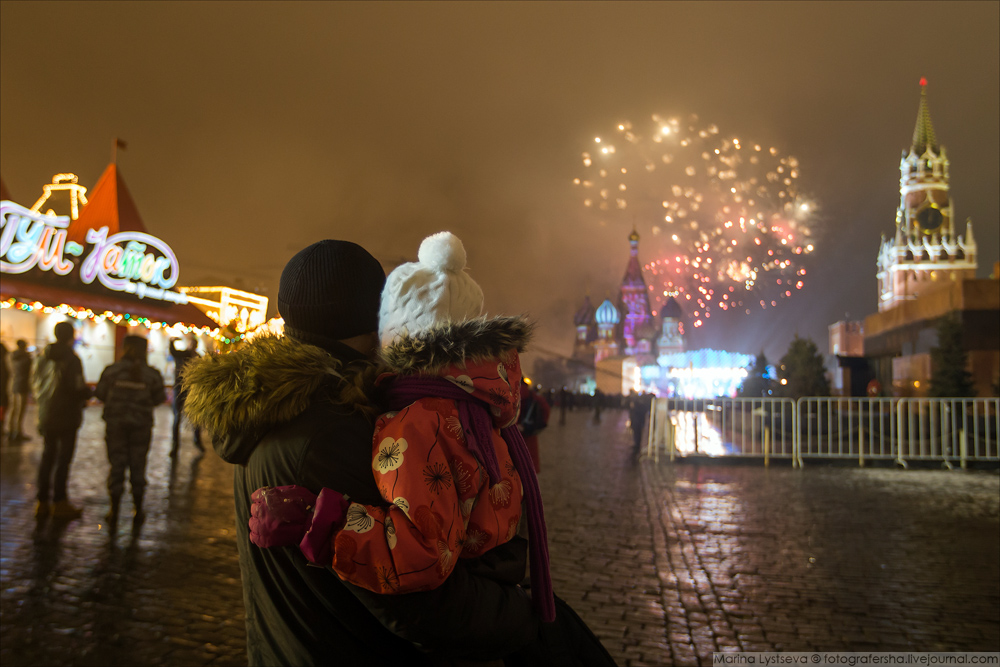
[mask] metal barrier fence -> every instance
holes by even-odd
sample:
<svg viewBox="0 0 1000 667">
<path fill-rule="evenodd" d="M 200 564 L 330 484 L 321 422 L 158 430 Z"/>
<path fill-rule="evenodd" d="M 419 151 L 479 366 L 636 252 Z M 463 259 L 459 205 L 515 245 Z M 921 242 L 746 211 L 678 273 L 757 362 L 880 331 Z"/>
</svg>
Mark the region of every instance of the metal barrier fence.
<svg viewBox="0 0 1000 667">
<path fill-rule="evenodd" d="M 658 461 L 661 448 L 671 461 L 678 456 L 697 455 L 747 457 L 764 457 L 766 462 L 772 457 L 796 460 L 794 435 L 797 430 L 797 414 L 794 401 L 786 398 L 702 399 L 680 399 L 660 398 L 655 401 L 651 411 L 647 454 Z"/>
<path fill-rule="evenodd" d="M 795 466 L 802 466 L 805 459 L 855 459 L 861 467 L 869 460 L 891 460 L 905 468 L 910 461 L 939 461 L 945 466 L 966 466 L 968 462 L 1000 462 L 998 438 L 1000 431 L 1000 398 L 873 398 L 806 397 L 793 402 L 789 399 L 657 399 L 651 411 L 647 454 L 658 461 L 661 450 L 672 461 L 677 456 L 700 455 L 727 457 L 763 457 L 766 465 L 772 457 L 790 459 Z"/>
<path fill-rule="evenodd" d="M 807 397 L 797 400 L 797 411 L 803 427 L 799 431 L 797 455 L 801 464 L 802 458 L 836 458 L 840 459 L 857 458 L 859 465 L 863 466 L 866 459 L 895 459 L 898 454 L 895 409 L 899 399 Z"/>
</svg>

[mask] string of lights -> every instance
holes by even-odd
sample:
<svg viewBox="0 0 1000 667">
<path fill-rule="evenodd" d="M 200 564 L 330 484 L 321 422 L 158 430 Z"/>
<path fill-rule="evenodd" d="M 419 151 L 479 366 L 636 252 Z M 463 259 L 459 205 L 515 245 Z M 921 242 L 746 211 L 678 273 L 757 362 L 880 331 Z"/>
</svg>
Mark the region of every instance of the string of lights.
<svg viewBox="0 0 1000 667">
<path fill-rule="evenodd" d="M 198 335 L 207 335 L 224 344 L 232 344 L 244 338 L 244 334 L 230 337 L 220 328 L 198 327 L 181 323 L 173 324 L 162 321 L 153 321 L 148 318 L 128 313 L 115 313 L 107 310 L 99 313 L 87 308 L 75 307 L 62 303 L 57 306 L 47 305 L 37 301 L 25 301 L 11 297 L 0 301 L 0 310 L 13 309 L 25 312 L 40 312 L 46 314 L 56 314 L 81 320 L 87 320 L 97 323 L 108 321 L 114 324 L 132 327 L 144 326 L 150 330 L 169 329 L 182 334 L 194 333 Z"/>
</svg>

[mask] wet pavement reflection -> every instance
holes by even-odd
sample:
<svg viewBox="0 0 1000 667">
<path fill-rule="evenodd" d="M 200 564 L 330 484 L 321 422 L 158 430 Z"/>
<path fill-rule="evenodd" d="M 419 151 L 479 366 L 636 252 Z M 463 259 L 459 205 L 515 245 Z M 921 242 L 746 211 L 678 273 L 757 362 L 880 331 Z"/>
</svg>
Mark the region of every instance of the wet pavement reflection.
<svg viewBox="0 0 1000 667">
<path fill-rule="evenodd" d="M 52 518 L 34 519 L 34 479 L 41 448 L 40 437 L 0 449 L 0 573 L 3 589 L 0 598 L 0 663 L 6 665 L 132 665 L 245 664 L 245 638 L 238 562 L 235 551 L 230 467 L 212 454 L 200 456 L 185 432 L 181 453 L 175 464 L 168 456 L 171 413 L 165 405 L 157 409 L 153 443 L 147 464 L 146 521 L 133 523 L 130 493 L 125 494 L 117 527 L 111 528 L 104 519 L 109 505 L 105 486 L 108 467 L 99 407 L 87 408 L 70 476 L 69 498 L 84 510 L 82 518 L 69 521 Z"/>
<path fill-rule="evenodd" d="M 767 470 L 756 463 L 719 460 L 703 464 L 630 461 L 628 436 L 606 428 L 613 423 L 622 431 L 627 418 L 607 415 L 600 431 L 582 414 L 572 416 L 557 437 L 542 438 L 543 483 L 556 589 L 588 620 L 623 665 L 711 664 L 712 651 L 914 651 L 997 650 L 1000 644 L 1000 481 L 996 471 L 905 470 L 807 465 L 803 471 L 773 462 Z"/>
</svg>

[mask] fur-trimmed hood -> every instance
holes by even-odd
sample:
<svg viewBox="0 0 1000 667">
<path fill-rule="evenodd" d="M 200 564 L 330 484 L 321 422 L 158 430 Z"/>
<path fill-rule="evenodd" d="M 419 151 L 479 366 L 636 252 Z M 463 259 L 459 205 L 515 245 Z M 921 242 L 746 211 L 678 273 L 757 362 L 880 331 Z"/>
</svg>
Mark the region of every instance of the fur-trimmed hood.
<svg viewBox="0 0 1000 667">
<path fill-rule="evenodd" d="M 483 317 L 457 322 L 450 322 L 412 336 L 406 335 L 393 344 L 381 350 L 380 357 L 389 371 L 400 375 L 423 374 L 439 375 L 446 367 L 480 363 L 492 359 L 497 359 L 513 350 L 519 353 L 524 351 L 532 336 L 533 325 L 521 317 L 498 316 L 490 318 Z"/>
<path fill-rule="evenodd" d="M 475 318 L 476 319 L 442 325 L 413 336 L 405 336 L 380 352 L 381 357 L 389 372 L 387 376 L 432 375 L 446 379 L 489 406 L 494 424 L 499 429 L 515 423 L 520 407 L 520 393 L 521 373 L 519 353 L 523 351 L 531 337 L 532 325 L 522 318 L 513 317 Z"/>
<path fill-rule="evenodd" d="M 306 410 L 318 389 L 326 385 L 329 401 L 356 408 L 371 415 L 374 411 L 367 398 L 368 389 L 376 373 L 375 364 L 364 360 L 346 363 L 318 347 L 289 338 L 270 335 L 256 338 L 232 353 L 192 359 L 183 370 L 183 381 L 187 392 L 184 411 L 193 423 L 206 428 L 216 435 L 227 436 L 236 433 L 261 430 L 290 420 Z"/>
</svg>

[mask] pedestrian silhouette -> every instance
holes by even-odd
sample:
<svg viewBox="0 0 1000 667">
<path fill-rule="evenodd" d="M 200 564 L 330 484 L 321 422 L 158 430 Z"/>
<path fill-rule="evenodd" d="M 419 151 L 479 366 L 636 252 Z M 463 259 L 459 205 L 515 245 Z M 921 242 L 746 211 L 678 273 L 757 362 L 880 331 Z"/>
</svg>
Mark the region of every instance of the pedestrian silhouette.
<svg viewBox="0 0 1000 667">
<path fill-rule="evenodd" d="M 536 473 L 540 472 L 540 460 L 538 435 L 548 424 L 550 409 L 548 403 L 540 393 L 532 389 L 522 377 L 520 388 L 521 405 L 517 425 L 522 434 Z"/>
<path fill-rule="evenodd" d="M 145 472 L 152 433 L 154 407 L 166 400 L 162 374 L 147 364 L 147 340 L 139 336 L 126 336 L 123 341 L 124 352 L 121 360 L 105 368 L 98 383 L 96 397 L 104 403 L 103 417 L 106 423 L 106 442 L 110 469 L 107 484 L 110 500 L 107 518 L 113 532 L 117 522 L 126 469 L 128 467 L 133 500 L 135 522 L 142 522 L 144 515 L 142 508 L 146 481 Z"/>
<path fill-rule="evenodd" d="M 9 400 L 8 385 L 8 381 L 10 373 L 9 358 L 9 353 L 7 347 L 0 341 L 0 423 L 3 423 L 6 417 L 6 412 Z"/>
<path fill-rule="evenodd" d="M 639 395 L 633 392 L 629 399 L 629 404 L 630 426 L 633 437 L 633 447 L 632 454 L 636 459 L 640 454 L 644 431 L 649 420 L 649 416 L 653 395 L 644 393 Z"/>
<path fill-rule="evenodd" d="M 16 341 L 16 349 L 10 354 L 11 378 L 11 392 L 9 406 L 9 416 L 6 422 L 8 441 L 13 444 L 28 438 L 23 430 L 23 420 L 30 392 L 30 386 L 32 357 L 27 348 L 26 340 L 20 339 Z"/>
<path fill-rule="evenodd" d="M 58 322 L 54 328 L 55 342 L 47 346 L 44 351 L 36 360 L 32 371 L 34 391 L 38 405 L 38 429 L 43 438 L 43 450 L 38 471 L 36 517 L 43 518 L 50 514 L 54 517 L 72 519 L 81 516 L 82 510 L 72 505 L 67 498 L 67 482 L 76 444 L 77 432 L 82 422 L 83 409 L 91 393 L 84 380 L 82 363 L 73 349 L 75 330 L 70 322 Z"/>
<path fill-rule="evenodd" d="M 170 454 L 171 458 L 176 458 L 178 454 L 180 445 L 180 432 L 183 419 L 183 411 L 187 393 L 183 380 L 183 370 L 190 361 L 200 357 L 197 348 L 197 339 L 194 334 L 189 334 L 187 338 L 187 347 L 181 350 L 176 347 L 177 338 L 171 338 L 169 346 L 170 354 L 175 363 L 172 407 L 173 408 L 172 443 Z M 201 454 L 205 451 L 201 441 L 201 435 L 198 427 L 192 424 L 194 444 Z"/>
</svg>

